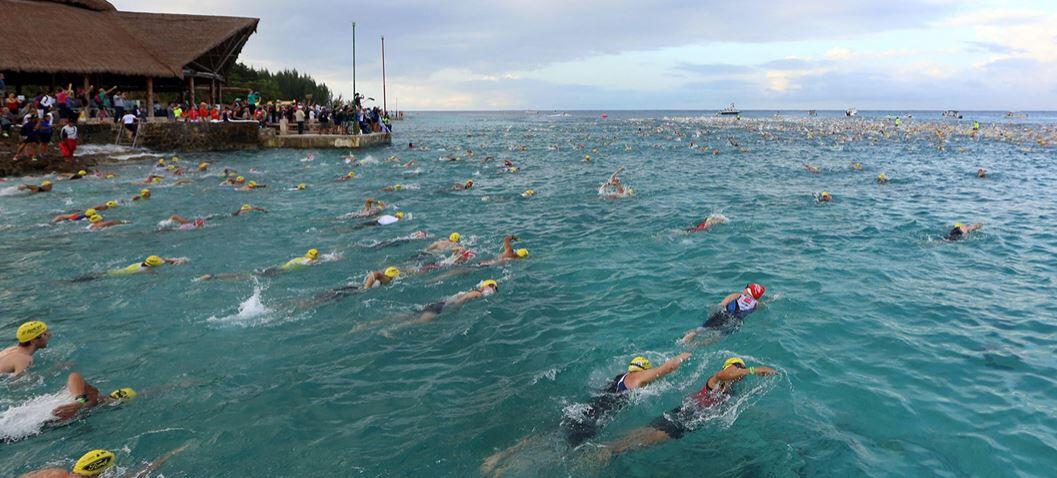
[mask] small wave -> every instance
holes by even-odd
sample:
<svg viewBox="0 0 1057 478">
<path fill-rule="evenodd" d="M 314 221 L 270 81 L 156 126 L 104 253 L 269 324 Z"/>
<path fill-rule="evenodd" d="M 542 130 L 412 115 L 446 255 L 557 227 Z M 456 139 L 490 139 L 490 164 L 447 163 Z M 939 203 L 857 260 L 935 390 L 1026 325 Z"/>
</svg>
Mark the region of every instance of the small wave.
<svg viewBox="0 0 1057 478">
<path fill-rule="evenodd" d="M 358 162 L 362 165 L 375 165 L 381 163 L 377 159 L 370 155 L 368 155 L 363 159 Z"/>
<path fill-rule="evenodd" d="M 230 325 L 250 327 L 251 326 L 261 325 L 267 322 L 266 317 L 272 310 L 263 304 L 261 300 L 262 289 L 259 285 L 255 285 L 251 296 L 239 304 L 237 313 L 229 316 L 219 317 L 211 316 L 206 321 L 223 325 Z"/>
<path fill-rule="evenodd" d="M 18 190 L 18 186 L 16 184 L 15 186 L 11 186 L 3 188 L 0 188 L 0 196 L 13 196 L 18 195 L 24 193 Z"/>
<path fill-rule="evenodd" d="M 52 412 L 58 406 L 71 402 L 74 398 L 65 390 L 54 393 L 31 398 L 0 413 L 0 441 L 8 442 L 15 441 L 31 436 L 39 434 L 45 426 L 55 418 Z"/>
</svg>

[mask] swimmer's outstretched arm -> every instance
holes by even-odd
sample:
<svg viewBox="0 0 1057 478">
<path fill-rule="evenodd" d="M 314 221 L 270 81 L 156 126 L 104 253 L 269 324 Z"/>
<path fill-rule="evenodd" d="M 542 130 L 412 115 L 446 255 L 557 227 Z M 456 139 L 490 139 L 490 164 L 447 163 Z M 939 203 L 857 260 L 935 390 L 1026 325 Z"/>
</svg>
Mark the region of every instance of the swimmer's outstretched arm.
<svg viewBox="0 0 1057 478">
<path fill-rule="evenodd" d="M 60 421 L 64 421 L 74 417 L 80 410 L 91 408 L 99 404 L 99 391 L 87 383 L 79 373 L 73 372 L 68 376 L 67 389 L 71 395 L 72 395 L 80 400 L 54 408 L 52 414 Z"/>
<path fill-rule="evenodd" d="M 131 474 L 122 475 L 123 477 L 132 478 L 138 478 L 143 477 L 163 464 L 177 454 L 188 448 L 190 444 L 186 444 L 169 452 L 137 471 Z"/>
<path fill-rule="evenodd" d="M 690 358 L 691 354 L 687 352 L 684 352 L 666 362 L 660 366 L 643 371 L 641 374 L 635 374 L 625 379 L 626 383 L 628 379 L 635 378 L 632 384 L 637 387 L 645 385 L 664 376 L 673 372 L 679 368 L 681 364 Z"/>
<path fill-rule="evenodd" d="M 519 241 L 519 237 L 511 235 L 504 236 L 504 250 L 501 256 L 508 257 L 516 257 L 516 254 L 513 249 L 511 242 L 515 241 Z"/>
<path fill-rule="evenodd" d="M 619 168 L 613 173 L 612 174 L 606 182 L 605 185 L 609 185 L 613 183 L 613 181 L 617 178 L 619 174 L 625 170 L 625 169 L 624 165 Z"/>
</svg>

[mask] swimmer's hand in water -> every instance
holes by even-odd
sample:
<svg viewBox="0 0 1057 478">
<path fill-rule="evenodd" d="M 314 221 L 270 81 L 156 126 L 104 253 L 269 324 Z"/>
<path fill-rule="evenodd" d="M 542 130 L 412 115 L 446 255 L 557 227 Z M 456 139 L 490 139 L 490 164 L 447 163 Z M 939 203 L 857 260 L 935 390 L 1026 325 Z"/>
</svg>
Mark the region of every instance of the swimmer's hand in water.
<svg viewBox="0 0 1057 478">
<path fill-rule="evenodd" d="M 76 402 L 74 403 L 66 404 L 55 408 L 52 413 L 58 421 L 63 422 L 71 419 L 77 415 L 82 409 L 87 408 L 87 404 Z"/>
</svg>

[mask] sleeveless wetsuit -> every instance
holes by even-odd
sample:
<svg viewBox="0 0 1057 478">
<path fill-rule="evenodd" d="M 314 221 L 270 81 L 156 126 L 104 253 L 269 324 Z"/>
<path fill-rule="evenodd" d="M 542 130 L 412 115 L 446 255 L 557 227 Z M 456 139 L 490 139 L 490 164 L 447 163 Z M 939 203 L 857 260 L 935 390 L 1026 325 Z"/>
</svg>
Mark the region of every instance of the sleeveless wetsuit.
<svg viewBox="0 0 1057 478">
<path fill-rule="evenodd" d="M 729 328 L 739 325 L 742 319 L 754 312 L 758 305 L 758 301 L 752 297 L 742 293 L 737 300 L 729 302 L 724 310 L 719 311 L 711 315 L 707 321 L 700 327 L 704 328 Z"/>
<path fill-rule="evenodd" d="M 582 416 L 576 417 L 564 417 L 561 426 L 565 433 L 567 442 L 571 447 L 576 447 L 595 436 L 601 429 L 604 424 L 603 420 L 606 416 L 623 408 L 627 403 L 627 397 L 625 393 L 628 389 L 624 384 L 627 373 L 614 377 L 600 394 L 595 396 L 588 402 L 587 407 Z"/>
</svg>

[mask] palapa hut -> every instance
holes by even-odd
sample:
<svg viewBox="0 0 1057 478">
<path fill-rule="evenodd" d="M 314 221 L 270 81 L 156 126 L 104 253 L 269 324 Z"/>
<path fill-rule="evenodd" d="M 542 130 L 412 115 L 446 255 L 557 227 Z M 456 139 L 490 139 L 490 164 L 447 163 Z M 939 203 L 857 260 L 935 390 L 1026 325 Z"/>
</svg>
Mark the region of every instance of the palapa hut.
<svg viewBox="0 0 1057 478">
<path fill-rule="evenodd" d="M 0 0 L 0 10 L 6 20 L 0 31 L 0 72 L 5 73 L 8 85 L 35 85 L 116 86 L 125 91 L 146 91 L 148 105 L 153 104 L 155 91 L 186 91 L 195 102 L 196 90 L 206 90 L 211 102 L 215 102 L 225 81 L 224 74 L 235 62 L 247 40 L 256 30 L 259 19 L 233 17 L 145 13 L 117 11 L 107 0 Z M 151 117 L 154 108 L 147 107 Z"/>
</svg>

